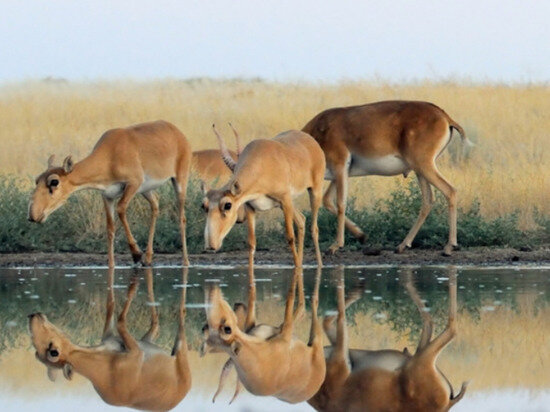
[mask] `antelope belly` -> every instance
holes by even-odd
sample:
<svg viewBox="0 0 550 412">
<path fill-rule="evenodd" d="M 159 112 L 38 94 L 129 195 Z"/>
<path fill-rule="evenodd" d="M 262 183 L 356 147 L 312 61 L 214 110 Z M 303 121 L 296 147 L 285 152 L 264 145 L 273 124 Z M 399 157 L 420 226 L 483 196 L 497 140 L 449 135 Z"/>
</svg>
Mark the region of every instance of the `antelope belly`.
<svg viewBox="0 0 550 412">
<path fill-rule="evenodd" d="M 352 157 L 349 169 L 349 176 L 379 175 L 386 176 L 391 176 L 401 174 L 406 174 L 411 168 L 399 157 L 395 155 L 390 155 L 379 157 L 375 157 L 369 158 L 356 155 L 352 155 Z"/>
<path fill-rule="evenodd" d="M 270 210 L 271 209 L 278 206 L 278 203 L 275 201 L 266 196 L 262 196 L 248 202 L 255 210 L 260 211 Z"/>
</svg>

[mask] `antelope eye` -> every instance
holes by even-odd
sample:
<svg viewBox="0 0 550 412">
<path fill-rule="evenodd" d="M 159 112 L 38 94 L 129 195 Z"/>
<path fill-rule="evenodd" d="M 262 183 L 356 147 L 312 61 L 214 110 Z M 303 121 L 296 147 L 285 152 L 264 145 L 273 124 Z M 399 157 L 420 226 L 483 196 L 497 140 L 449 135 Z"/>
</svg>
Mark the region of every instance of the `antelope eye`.
<svg viewBox="0 0 550 412">
<path fill-rule="evenodd" d="M 205 324 L 202 328 L 202 332 L 208 331 L 209 329 L 209 328 L 208 324 Z"/>
<path fill-rule="evenodd" d="M 49 351 L 50 356 L 55 357 L 59 356 L 59 352 L 56 350 L 54 349 Z"/>
<path fill-rule="evenodd" d="M 52 187 L 57 187 L 59 184 L 59 180 L 57 179 L 53 179 L 49 182 L 49 186 Z"/>
<path fill-rule="evenodd" d="M 228 202 L 224 204 L 223 207 L 224 211 L 227 211 L 231 209 L 232 205 L 230 202 Z"/>
<path fill-rule="evenodd" d="M 204 212 L 208 212 L 208 205 L 207 207 L 206 203 L 203 203 L 201 206 L 201 207 Z"/>
<path fill-rule="evenodd" d="M 223 328 L 223 332 L 226 334 L 231 334 L 232 330 L 231 327 L 227 326 L 224 326 Z"/>
</svg>

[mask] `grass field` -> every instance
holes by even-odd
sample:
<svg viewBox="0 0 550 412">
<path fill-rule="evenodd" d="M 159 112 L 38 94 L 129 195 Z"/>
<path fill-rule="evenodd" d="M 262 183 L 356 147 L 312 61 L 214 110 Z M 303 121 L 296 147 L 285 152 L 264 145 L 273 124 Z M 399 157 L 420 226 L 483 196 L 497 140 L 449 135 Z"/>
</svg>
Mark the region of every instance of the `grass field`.
<svg viewBox="0 0 550 412">
<path fill-rule="evenodd" d="M 75 83 L 60 80 L 34 81 L 3 85 L 0 89 L 0 141 L 5 149 L 0 151 L 0 174 L 14 174 L 22 178 L 18 183 L 25 192 L 30 187 L 33 178 L 45 168 L 49 154 L 56 153 L 59 162 L 70 153 L 78 160 L 87 155 L 101 134 L 109 128 L 162 118 L 174 123 L 187 135 L 194 149 L 215 147 L 215 140 L 210 126 L 215 121 L 230 141 L 233 137 L 225 123 L 231 120 L 246 141 L 261 137 L 270 137 L 284 130 L 301 127 L 320 110 L 335 106 L 358 104 L 387 99 L 405 99 L 428 100 L 442 107 L 465 128 L 467 135 L 477 145 L 464 149 L 457 138 L 438 161 L 441 171 L 457 187 L 459 207 L 466 211 L 478 203 L 480 217 L 492 219 L 514 215 L 519 229 L 535 230 L 541 218 L 547 223 L 550 212 L 550 179 L 547 167 L 550 162 L 548 135 L 550 128 L 550 110 L 549 87 L 544 85 L 489 85 L 445 82 L 439 83 L 421 82 L 404 85 L 391 84 L 381 81 L 322 84 L 275 83 L 258 80 L 223 80 L 193 79 L 140 82 L 123 81 L 111 82 Z M 370 177 L 352 179 L 350 194 L 355 198 L 355 208 L 374 207 L 379 199 L 390 199 L 391 194 L 415 181 L 414 177 Z M 97 204 L 98 213 L 87 217 L 86 227 L 90 234 L 104 232 L 101 205 Z M 80 210 L 89 209 L 85 202 Z"/>
</svg>

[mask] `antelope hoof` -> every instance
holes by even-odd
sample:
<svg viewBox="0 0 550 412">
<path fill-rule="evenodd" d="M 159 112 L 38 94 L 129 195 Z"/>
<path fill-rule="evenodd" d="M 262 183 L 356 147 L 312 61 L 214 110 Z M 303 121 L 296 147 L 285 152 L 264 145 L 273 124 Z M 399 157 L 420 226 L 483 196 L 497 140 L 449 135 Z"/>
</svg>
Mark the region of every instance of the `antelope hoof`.
<svg viewBox="0 0 550 412">
<path fill-rule="evenodd" d="M 132 252 L 132 256 L 134 264 L 137 264 L 141 261 L 142 257 L 143 254 L 140 252 L 135 252 L 137 253 Z"/>
<path fill-rule="evenodd" d="M 328 255 L 334 255 L 339 251 L 343 250 L 343 247 L 340 247 L 337 243 L 333 243 L 326 251 L 325 254 Z"/>
<path fill-rule="evenodd" d="M 365 233 L 361 233 L 357 238 L 361 244 L 365 244 L 366 240 L 367 242 L 367 237 Z"/>
<path fill-rule="evenodd" d="M 403 253 L 406 249 L 410 249 L 411 247 L 412 246 L 402 243 L 396 248 L 395 253 L 399 254 Z"/>
<path fill-rule="evenodd" d="M 458 245 L 453 245 L 447 244 L 449 245 L 446 245 L 442 253 L 443 256 L 447 256 L 448 257 L 452 255 L 452 252 L 460 249 Z"/>
<path fill-rule="evenodd" d="M 152 261 L 153 255 L 151 254 L 146 254 L 144 259 L 142 263 L 143 263 L 144 266 L 152 266 Z"/>
</svg>

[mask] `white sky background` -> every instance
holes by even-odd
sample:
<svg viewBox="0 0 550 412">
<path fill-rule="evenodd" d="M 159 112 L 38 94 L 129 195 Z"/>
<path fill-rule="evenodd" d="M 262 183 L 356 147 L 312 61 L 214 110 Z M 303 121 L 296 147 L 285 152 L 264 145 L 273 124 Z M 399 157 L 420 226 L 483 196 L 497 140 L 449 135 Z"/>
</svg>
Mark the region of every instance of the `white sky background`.
<svg viewBox="0 0 550 412">
<path fill-rule="evenodd" d="M 235 1 L 208 0 L 196 1 L 140 0 L 128 1 L 106 0 L 0 0 L 0 82 L 50 76 L 81 80 L 121 78 L 145 79 L 168 77 L 260 77 L 271 80 L 339 81 L 379 77 L 397 82 L 416 79 L 449 79 L 500 82 L 548 82 L 550 78 L 550 0 L 521 1 L 492 0 L 328 1 Z"/>
</svg>

